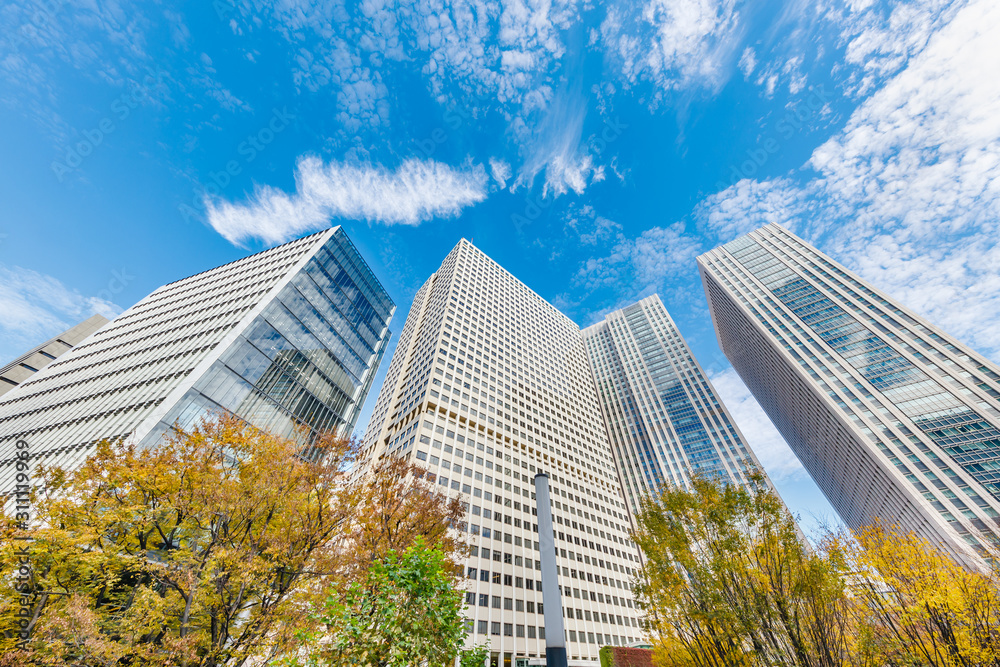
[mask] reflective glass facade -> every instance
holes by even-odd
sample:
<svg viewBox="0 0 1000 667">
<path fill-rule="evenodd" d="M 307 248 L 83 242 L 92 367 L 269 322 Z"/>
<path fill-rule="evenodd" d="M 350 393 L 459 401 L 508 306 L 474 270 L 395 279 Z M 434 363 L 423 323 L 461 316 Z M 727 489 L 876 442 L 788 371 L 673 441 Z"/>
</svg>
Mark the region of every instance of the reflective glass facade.
<svg viewBox="0 0 1000 667">
<path fill-rule="evenodd" d="M 395 307 L 342 229 L 336 227 L 161 287 L 78 346 L 3 397 L 0 408 L 0 490 L 6 490 L 12 470 L 9 462 L 17 439 L 26 439 L 37 463 L 75 467 L 85 459 L 96 440 L 130 438 L 152 446 L 173 423 L 185 428 L 210 411 L 229 410 L 258 426 L 288 436 L 301 424 L 308 431 L 352 431 L 389 339 L 388 323 Z"/>
<path fill-rule="evenodd" d="M 603 321 L 584 330 L 583 334 L 603 413 L 626 491 L 634 512 L 644 494 L 657 494 L 664 484 L 686 486 L 692 474 L 702 474 L 741 484 L 747 484 L 749 469 L 763 470 L 685 342 L 658 296 L 654 295 L 608 315 Z"/>
<path fill-rule="evenodd" d="M 845 521 L 855 529 L 878 519 L 902 525 L 942 544 L 963 557 L 982 549 L 984 542 L 995 542 L 1000 534 L 1000 375 L 995 365 L 910 311 L 777 225 L 770 225 L 698 258 L 719 341 L 728 357 Z"/>
<path fill-rule="evenodd" d="M 325 431 L 352 432 L 389 339 L 388 324 L 395 306 L 342 230 L 338 229 L 265 305 L 262 312 L 253 319 L 174 407 L 164 416 L 146 439 L 155 439 L 173 423 L 188 427 L 209 410 L 225 409 L 262 428 L 287 437 L 294 434 L 299 425 L 307 425 L 313 433 Z"/>
</svg>

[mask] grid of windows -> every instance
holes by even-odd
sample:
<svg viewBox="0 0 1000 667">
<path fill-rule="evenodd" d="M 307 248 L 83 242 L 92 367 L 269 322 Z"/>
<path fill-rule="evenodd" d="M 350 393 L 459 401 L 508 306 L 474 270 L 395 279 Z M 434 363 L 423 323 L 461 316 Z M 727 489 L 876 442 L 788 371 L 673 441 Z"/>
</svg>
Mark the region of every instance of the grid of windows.
<svg viewBox="0 0 1000 667">
<path fill-rule="evenodd" d="M 258 426 L 288 436 L 301 423 L 313 430 L 352 430 L 387 343 L 394 306 L 342 229 L 336 227 L 161 287 L 7 395 L 0 404 L 0 491 L 12 489 L 14 442 L 24 438 L 31 447 L 35 464 L 75 467 L 85 459 L 96 440 L 132 438 L 151 445 L 176 422 L 186 428 L 208 410 L 228 409 Z"/>
<path fill-rule="evenodd" d="M 776 224 L 767 226 L 698 258 L 716 331 L 724 352 L 845 521 L 855 529 L 878 519 L 897 523 L 939 543 L 974 564 L 985 543 L 997 543 L 1000 532 L 1000 374 L 992 363 L 909 311 Z"/>
<path fill-rule="evenodd" d="M 632 509 L 637 512 L 642 495 L 659 492 L 663 484 L 686 485 L 691 474 L 705 474 L 742 484 L 747 484 L 749 469 L 761 470 L 757 460 L 706 377 L 658 296 L 653 295 L 623 309 L 608 314 L 603 321 L 585 329 L 583 334 L 605 420 Z"/>
<path fill-rule="evenodd" d="M 425 467 L 427 476 L 444 490 L 460 496 L 467 510 L 466 526 L 473 549 L 466 566 L 468 614 L 474 621 L 470 645 L 487 639 L 493 650 L 527 658 L 544 655 L 544 618 L 533 485 L 533 475 L 544 470 L 550 475 L 555 534 L 567 628 L 573 631 L 568 649 L 571 656 L 596 661 L 600 636 L 605 643 L 628 644 L 642 636 L 629 580 L 638 565 L 638 549 L 628 538 L 630 518 L 603 425 L 580 329 L 562 314 L 464 239 L 448 255 L 437 272 L 417 291 L 365 436 L 364 448 L 369 461 L 384 455 L 405 456 Z"/>
</svg>

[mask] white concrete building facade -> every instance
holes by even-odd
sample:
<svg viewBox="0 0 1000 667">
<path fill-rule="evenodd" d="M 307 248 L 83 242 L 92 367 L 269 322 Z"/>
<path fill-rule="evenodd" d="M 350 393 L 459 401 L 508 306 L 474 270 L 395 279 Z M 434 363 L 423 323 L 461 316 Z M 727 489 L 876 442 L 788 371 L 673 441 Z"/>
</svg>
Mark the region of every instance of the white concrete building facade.
<svg viewBox="0 0 1000 667">
<path fill-rule="evenodd" d="M 633 644 L 642 635 L 630 581 L 638 565 L 638 548 L 629 540 L 630 518 L 605 431 L 580 328 L 464 238 L 416 293 L 363 442 L 369 461 L 384 455 L 402 456 L 425 467 L 435 483 L 464 502 L 472 554 L 465 565 L 469 645 L 490 642 L 493 665 L 518 665 L 545 655 L 544 611 L 532 480 L 537 472 L 549 473 L 568 659 L 597 662 L 600 646 Z"/>
</svg>

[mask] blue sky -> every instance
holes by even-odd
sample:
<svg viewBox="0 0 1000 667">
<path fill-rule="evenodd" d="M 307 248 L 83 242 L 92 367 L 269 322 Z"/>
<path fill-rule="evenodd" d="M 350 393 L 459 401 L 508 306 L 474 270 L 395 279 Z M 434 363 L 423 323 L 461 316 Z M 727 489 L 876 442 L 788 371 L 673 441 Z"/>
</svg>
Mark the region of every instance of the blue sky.
<svg viewBox="0 0 1000 667">
<path fill-rule="evenodd" d="M 641 0 L 620 3 L 526 2 L 418 3 L 206 0 L 187 3 L 39 0 L 0 7 L 0 359 L 9 359 L 95 311 L 114 315 L 161 285 L 333 223 L 343 224 L 399 305 L 393 331 L 401 329 L 412 295 L 460 237 L 467 237 L 582 326 L 642 296 L 658 291 L 792 509 L 812 525 L 833 513 L 716 347 L 694 257 L 765 222 L 778 221 L 995 360 L 1000 359 L 1000 248 L 1000 8 L 991 0 L 960 2 Z"/>
</svg>

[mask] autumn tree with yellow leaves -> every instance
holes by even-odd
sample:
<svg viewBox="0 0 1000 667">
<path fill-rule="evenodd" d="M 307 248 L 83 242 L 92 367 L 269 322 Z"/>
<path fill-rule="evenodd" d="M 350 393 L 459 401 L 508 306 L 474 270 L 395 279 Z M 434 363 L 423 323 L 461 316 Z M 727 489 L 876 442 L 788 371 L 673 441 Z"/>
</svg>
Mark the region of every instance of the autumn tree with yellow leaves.
<svg viewBox="0 0 1000 667">
<path fill-rule="evenodd" d="M 296 634 L 313 623 L 314 600 L 324 600 L 330 590 L 373 564 L 380 549 L 402 552 L 421 536 L 433 541 L 445 556 L 452 557 L 459 544 L 442 537 L 443 527 L 460 519 L 461 508 L 412 474 L 415 470 L 403 463 L 384 464 L 374 474 L 352 482 L 349 475 L 358 449 L 353 440 L 326 435 L 310 444 L 315 455 L 303 459 L 299 443 L 265 433 L 237 419 L 221 415 L 150 449 L 103 442 L 82 467 L 72 473 L 48 469 L 33 500 L 36 516 L 28 533 L 7 517 L 0 529 L 0 572 L 12 572 L 22 558 L 16 552 L 27 544 L 32 578 L 22 591 L 9 578 L 0 582 L 0 665 L 166 665 L 210 667 L 254 663 L 297 650 Z M 31 602 L 30 640 L 19 647 L 16 611 L 24 600 Z"/>
<path fill-rule="evenodd" d="M 907 532 L 881 525 L 875 525 L 858 532 L 854 541 L 844 540 L 855 575 L 850 586 L 854 604 L 855 622 L 855 660 L 857 664 L 880 665 L 932 665 L 937 667 L 1000 666 L 1000 581 L 995 571 L 984 572 L 964 568 L 926 540 Z"/>
<path fill-rule="evenodd" d="M 697 667 L 796 665 L 815 666 L 842 665 L 846 651 L 845 602 L 842 576 L 846 566 L 836 554 L 816 554 L 801 542 L 794 521 L 775 494 L 767 488 L 762 475 L 753 476 L 756 491 L 705 477 L 694 477 L 689 489 L 668 487 L 658 498 L 646 498 L 637 517 L 636 541 L 646 558 L 635 585 L 656 650 L 657 664 Z"/>
<path fill-rule="evenodd" d="M 655 649 L 654 662 L 665 667 L 843 667 L 1000 667 L 1000 582 L 996 572 L 966 569 L 928 541 L 894 528 L 876 524 L 857 533 L 828 534 L 815 549 L 804 542 L 784 505 L 758 475 L 747 488 L 697 476 L 688 488 L 666 488 L 659 497 L 646 499 L 638 516 L 635 538 L 646 558 L 635 585 Z"/>
</svg>

